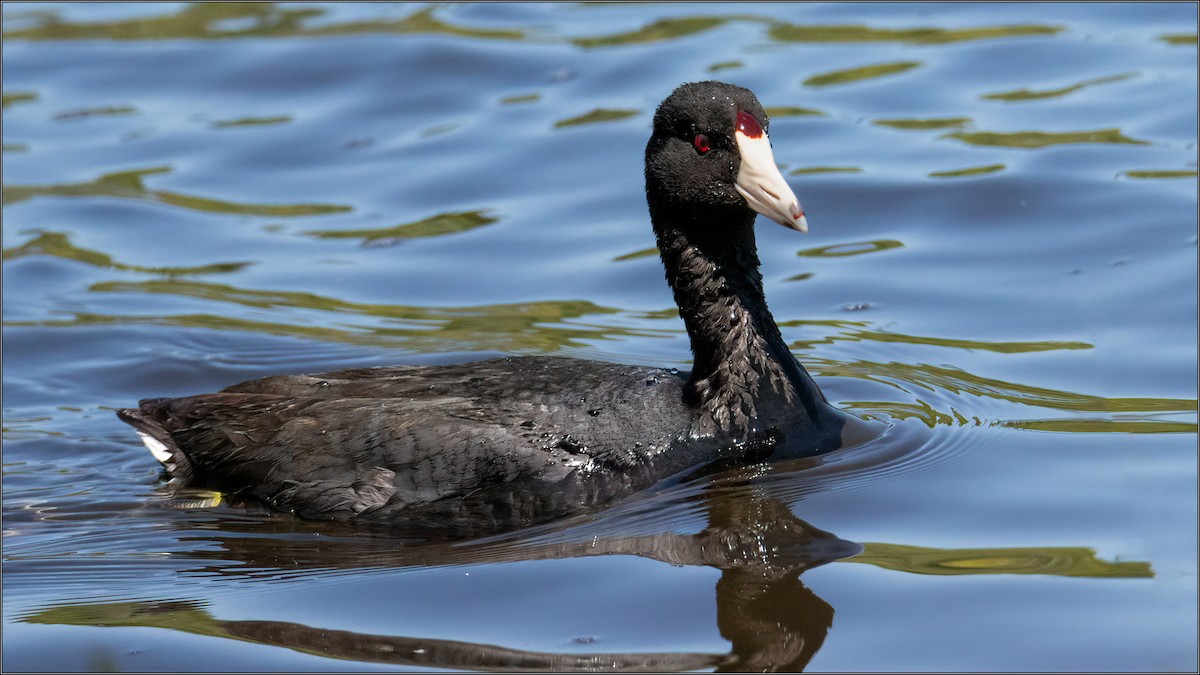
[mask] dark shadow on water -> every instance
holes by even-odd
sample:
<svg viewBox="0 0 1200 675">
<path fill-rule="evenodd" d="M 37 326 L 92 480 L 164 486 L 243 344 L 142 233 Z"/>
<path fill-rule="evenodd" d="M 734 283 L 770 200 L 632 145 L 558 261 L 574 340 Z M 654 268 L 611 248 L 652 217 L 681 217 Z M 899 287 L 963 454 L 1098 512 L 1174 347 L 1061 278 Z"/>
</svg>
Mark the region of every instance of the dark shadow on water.
<svg viewBox="0 0 1200 675">
<path fill-rule="evenodd" d="M 204 566 L 194 574 L 257 575 L 285 564 L 294 571 L 317 570 L 361 573 L 366 570 L 572 558 L 601 555 L 633 555 L 678 565 L 704 565 L 722 570 L 715 590 L 718 630 L 731 644 L 730 653 L 558 653 L 518 650 L 496 645 L 407 636 L 365 634 L 276 621 L 222 620 L 212 615 L 201 601 L 172 599 L 59 606 L 34 611 L 20 620 L 31 623 L 89 626 L 159 627 L 194 634 L 282 647 L 326 658 L 461 670 L 578 672 L 679 671 L 702 669 L 737 672 L 803 670 L 824 641 L 832 621 L 833 608 L 802 584 L 799 577 L 805 570 L 862 552 L 862 545 L 840 539 L 795 517 L 786 504 L 749 483 L 750 473 L 714 482 L 696 495 L 707 517 L 707 527 L 695 534 L 663 533 L 643 536 L 550 543 L 487 541 L 464 544 L 399 545 L 384 533 L 338 536 L 339 526 L 312 524 L 312 538 L 296 533 L 296 520 L 241 521 L 259 537 L 233 532 L 204 537 L 202 542 L 219 542 L 221 550 L 184 553 L 179 556 L 236 562 L 236 566 Z M 273 537 L 262 531 L 273 522 L 280 529 Z M 233 522 L 222 522 L 222 530 L 231 531 Z"/>
<path fill-rule="evenodd" d="M 730 644 L 728 653 L 686 652 L 609 653 L 529 651 L 497 645 L 411 636 L 360 633 L 279 621 L 223 620 L 212 615 L 204 601 L 174 598 L 152 600 L 48 606 L 23 615 L 20 622 L 78 626 L 153 627 L 290 649 L 324 658 L 395 665 L 498 672 L 614 672 L 714 670 L 720 672 L 795 672 L 803 670 L 822 646 L 832 625 L 835 610 L 799 579 L 809 569 L 843 559 L 901 572 L 936 575 L 1017 573 L 1068 576 L 1143 578 L 1153 576 L 1146 562 L 1102 562 L 1087 548 L 970 549 L 948 550 L 885 544 L 863 545 L 842 539 L 797 517 L 772 483 L 762 481 L 766 467 L 759 465 L 732 470 L 676 493 L 675 504 L 702 512 L 706 526 L 693 534 L 668 532 L 660 520 L 653 535 L 589 536 L 587 525 L 563 531 L 529 531 L 463 543 L 404 544 L 385 531 L 367 532 L 353 526 L 306 522 L 288 518 L 234 516 L 215 523 L 219 531 L 196 530 L 197 550 L 173 554 L 180 559 L 194 558 L 200 566 L 183 574 L 259 581 L 311 575 L 361 574 L 407 568 L 506 563 L 610 555 L 632 555 L 680 566 L 708 566 L 722 571 L 714 589 L 717 629 Z M 645 525 L 636 505 L 615 520 Z M 608 518 L 605 533 L 623 528 Z"/>
</svg>

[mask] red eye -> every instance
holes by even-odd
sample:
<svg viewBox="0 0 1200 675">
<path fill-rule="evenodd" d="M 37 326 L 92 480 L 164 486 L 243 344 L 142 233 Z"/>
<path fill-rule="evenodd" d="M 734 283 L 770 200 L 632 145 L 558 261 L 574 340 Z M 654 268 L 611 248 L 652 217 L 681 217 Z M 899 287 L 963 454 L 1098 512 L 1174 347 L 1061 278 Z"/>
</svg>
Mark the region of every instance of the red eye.
<svg viewBox="0 0 1200 675">
<path fill-rule="evenodd" d="M 709 138 L 704 134 L 697 134 L 694 139 L 693 144 L 696 150 L 702 155 L 707 153 L 711 147 Z"/>
</svg>

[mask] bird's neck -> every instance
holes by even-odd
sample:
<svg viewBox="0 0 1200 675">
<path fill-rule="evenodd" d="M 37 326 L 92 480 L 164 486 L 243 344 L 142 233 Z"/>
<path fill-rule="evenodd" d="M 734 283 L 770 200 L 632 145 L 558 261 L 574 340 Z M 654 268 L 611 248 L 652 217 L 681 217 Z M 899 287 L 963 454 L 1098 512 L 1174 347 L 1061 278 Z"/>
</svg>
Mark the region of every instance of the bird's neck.
<svg viewBox="0 0 1200 675">
<path fill-rule="evenodd" d="M 688 387 L 688 403 L 700 409 L 700 433 L 730 433 L 740 436 L 752 435 L 803 416 L 816 425 L 825 401 L 816 385 L 792 355 L 768 309 L 763 292 L 751 213 L 722 219 L 719 224 L 655 218 L 655 229 L 667 276 L 686 327 L 695 361 Z"/>
</svg>

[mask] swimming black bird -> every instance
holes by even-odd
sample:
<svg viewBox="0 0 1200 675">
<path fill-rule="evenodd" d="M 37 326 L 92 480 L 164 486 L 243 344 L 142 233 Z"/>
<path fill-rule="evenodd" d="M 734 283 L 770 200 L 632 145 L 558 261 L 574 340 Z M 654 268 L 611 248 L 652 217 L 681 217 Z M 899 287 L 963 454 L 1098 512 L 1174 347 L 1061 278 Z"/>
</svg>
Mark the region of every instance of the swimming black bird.
<svg viewBox="0 0 1200 675">
<path fill-rule="evenodd" d="M 745 88 L 712 81 L 681 85 L 657 107 L 645 156 L 646 197 L 662 261 L 691 342 L 695 362 L 691 373 L 546 356 L 512 357 L 451 366 L 357 368 L 317 374 L 275 376 L 234 385 L 217 393 L 170 399 L 150 399 L 117 414 L 131 424 L 177 483 L 255 497 L 271 507 L 307 518 L 382 522 L 433 537 L 469 536 L 514 529 L 601 507 L 684 472 L 715 466 L 816 454 L 842 447 L 844 436 L 862 435 L 862 422 L 828 405 L 820 390 L 786 345 L 764 299 L 753 228 L 757 212 L 794 230 L 807 231 L 806 215 L 775 164 L 767 132 L 769 119 L 754 94 Z"/>
</svg>

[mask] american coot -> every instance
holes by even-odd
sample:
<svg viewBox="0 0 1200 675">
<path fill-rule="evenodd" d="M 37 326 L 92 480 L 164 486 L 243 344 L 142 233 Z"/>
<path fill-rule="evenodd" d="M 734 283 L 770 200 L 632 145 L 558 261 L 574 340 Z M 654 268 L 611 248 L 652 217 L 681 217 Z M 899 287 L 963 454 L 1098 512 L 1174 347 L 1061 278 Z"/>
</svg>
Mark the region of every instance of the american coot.
<svg viewBox="0 0 1200 675">
<path fill-rule="evenodd" d="M 680 85 L 657 109 L 645 155 L 646 195 L 661 258 L 691 342 L 695 365 L 691 373 L 553 357 L 512 357 L 452 366 L 359 368 L 309 375 L 283 375 L 245 382 L 212 394 L 142 401 L 139 408 L 119 411 L 177 483 L 255 497 L 276 509 L 308 518 L 381 522 L 433 536 L 465 536 L 514 529 L 597 508 L 689 470 L 831 451 L 864 431 L 861 422 L 831 407 L 785 343 L 765 303 L 753 229 L 756 212 L 797 231 L 807 231 L 805 213 L 774 163 L 765 112 L 752 91 L 717 81 Z"/>
</svg>

